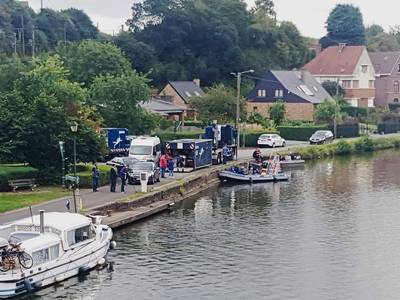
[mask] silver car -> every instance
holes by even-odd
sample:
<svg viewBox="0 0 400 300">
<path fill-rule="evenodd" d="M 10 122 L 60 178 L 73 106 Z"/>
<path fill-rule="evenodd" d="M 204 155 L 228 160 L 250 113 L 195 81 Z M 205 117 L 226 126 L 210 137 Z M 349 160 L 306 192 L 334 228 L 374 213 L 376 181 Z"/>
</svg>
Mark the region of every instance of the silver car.
<svg viewBox="0 0 400 300">
<path fill-rule="evenodd" d="M 334 140 L 334 136 L 331 130 L 318 130 L 309 138 L 310 144 L 324 144 L 330 142 Z"/>
<path fill-rule="evenodd" d="M 155 184 L 155 183 L 160 181 L 160 170 L 157 165 L 153 162 L 147 161 L 138 161 L 133 165 L 129 168 L 128 175 L 128 181 L 130 184 L 134 184 L 140 181 L 140 177 L 141 173 L 146 173 L 147 175 L 149 185 L 150 184 Z"/>
</svg>

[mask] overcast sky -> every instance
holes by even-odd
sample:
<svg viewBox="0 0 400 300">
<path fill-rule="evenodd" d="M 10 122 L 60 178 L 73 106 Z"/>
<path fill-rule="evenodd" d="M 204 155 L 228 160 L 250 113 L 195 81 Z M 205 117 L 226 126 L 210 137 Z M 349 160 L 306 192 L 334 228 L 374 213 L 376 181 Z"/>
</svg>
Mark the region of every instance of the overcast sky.
<svg viewBox="0 0 400 300">
<path fill-rule="evenodd" d="M 328 14 L 337 3 L 352 3 L 360 8 L 364 16 L 364 21 L 366 25 L 373 24 L 378 24 L 383 25 L 386 30 L 391 26 L 399 24 L 397 10 L 400 6 L 396 4 L 397 0 L 300 0 L 274 0 L 275 5 L 279 20 L 285 20 L 294 22 L 297 26 L 303 35 L 319 38 L 325 34 L 325 24 Z M 46 7 L 57 9 L 73 7 L 82 9 L 88 13 L 96 25 L 98 24 L 101 30 L 105 32 L 110 33 L 117 31 L 130 15 L 133 0 L 43 0 Z M 36 10 L 40 8 L 40 0 L 29 0 L 30 5 Z M 255 0 L 245 0 L 251 5 Z"/>
</svg>

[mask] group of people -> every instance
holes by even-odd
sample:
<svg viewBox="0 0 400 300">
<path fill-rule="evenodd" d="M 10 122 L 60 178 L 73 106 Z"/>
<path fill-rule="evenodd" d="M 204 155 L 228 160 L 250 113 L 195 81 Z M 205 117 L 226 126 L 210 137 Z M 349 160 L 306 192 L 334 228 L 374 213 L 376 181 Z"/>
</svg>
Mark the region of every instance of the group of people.
<svg viewBox="0 0 400 300">
<path fill-rule="evenodd" d="M 120 165 L 122 166 L 115 166 L 115 165 L 111 167 L 110 174 L 110 191 L 112 192 L 116 192 L 117 177 L 121 179 L 121 192 L 125 192 L 125 188 L 126 184 L 128 170 L 126 166 Z M 93 168 L 92 169 L 92 188 L 93 192 L 97 192 L 98 190 L 100 174 L 97 164 L 94 164 Z"/>
</svg>

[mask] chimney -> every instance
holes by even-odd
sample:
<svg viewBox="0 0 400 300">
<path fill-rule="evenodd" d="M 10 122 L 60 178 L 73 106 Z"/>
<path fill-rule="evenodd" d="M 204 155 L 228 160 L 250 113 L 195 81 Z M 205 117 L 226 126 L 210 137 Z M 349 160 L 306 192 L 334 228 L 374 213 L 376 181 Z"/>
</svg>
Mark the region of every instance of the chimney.
<svg viewBox="0 0 400 300">
<path fill-rule="evenodd" d="M 44 210 L 40 210 L 39 212 L 40 216 L 40 233 L 43 234 L 44 234 L 44 212 L 45 212 Z"/>
<path fill-rule="evenodd" d="M 193 79 L 193 83 L 200 88 L 200 79 Z"/>
<path fill-rule="evenodd" d="M 339 43 L 339 53 L 342 53 L 345 47 L 346 47 L 346 43 Z"/>
</svg>

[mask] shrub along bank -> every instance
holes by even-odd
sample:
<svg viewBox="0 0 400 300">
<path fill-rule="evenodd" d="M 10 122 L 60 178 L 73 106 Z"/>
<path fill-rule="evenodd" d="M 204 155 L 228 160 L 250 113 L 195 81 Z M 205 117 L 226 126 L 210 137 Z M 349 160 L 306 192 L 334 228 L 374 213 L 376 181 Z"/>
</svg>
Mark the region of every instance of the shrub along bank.
<svg viewBox="0 0 400 300">
<path fill-rule="evenodd" d="M 79 187 L 82 188 L 91 188 L 92 186 L 92 171 L 93 165 L 89 164 L 85 165 L 78 165 L 77 168 L 77 175 L 79 178 Z M 100 175 L 99 180 L 99 186 L 109 185 L 110 181 L 110 167 L 105 165 L 98 166 L 98 167 Z"/>
<path fill-rule="evenodd" d="M 341 140 L 336 143 L 327 144 L 315 146 L 293 148 L 289 151 L 292 152 L 298 153 L 305 159 L 314 159 L 332 156 L 337 155 L 344 155 L 361 153 L 387 149 L 400 148 L 400 137 L 395 137 L 372 139 L 368 137 L 362 137 L 357 139 L 351 140 Z M 288 152 L 285 152 L 284 155 L 288 154 Z"/>
<path fill-rule="evenodd" d="M 37 169 L 19 164 L 15 165 L 16 164 L 12 164 L 8 165 L 0 165 L 0 192 L 8 191 L 12 189 L 8 185 L 8 180 L 25 179 L 37 179 L 38 174 L 38 170 Z"/>
</svg>

